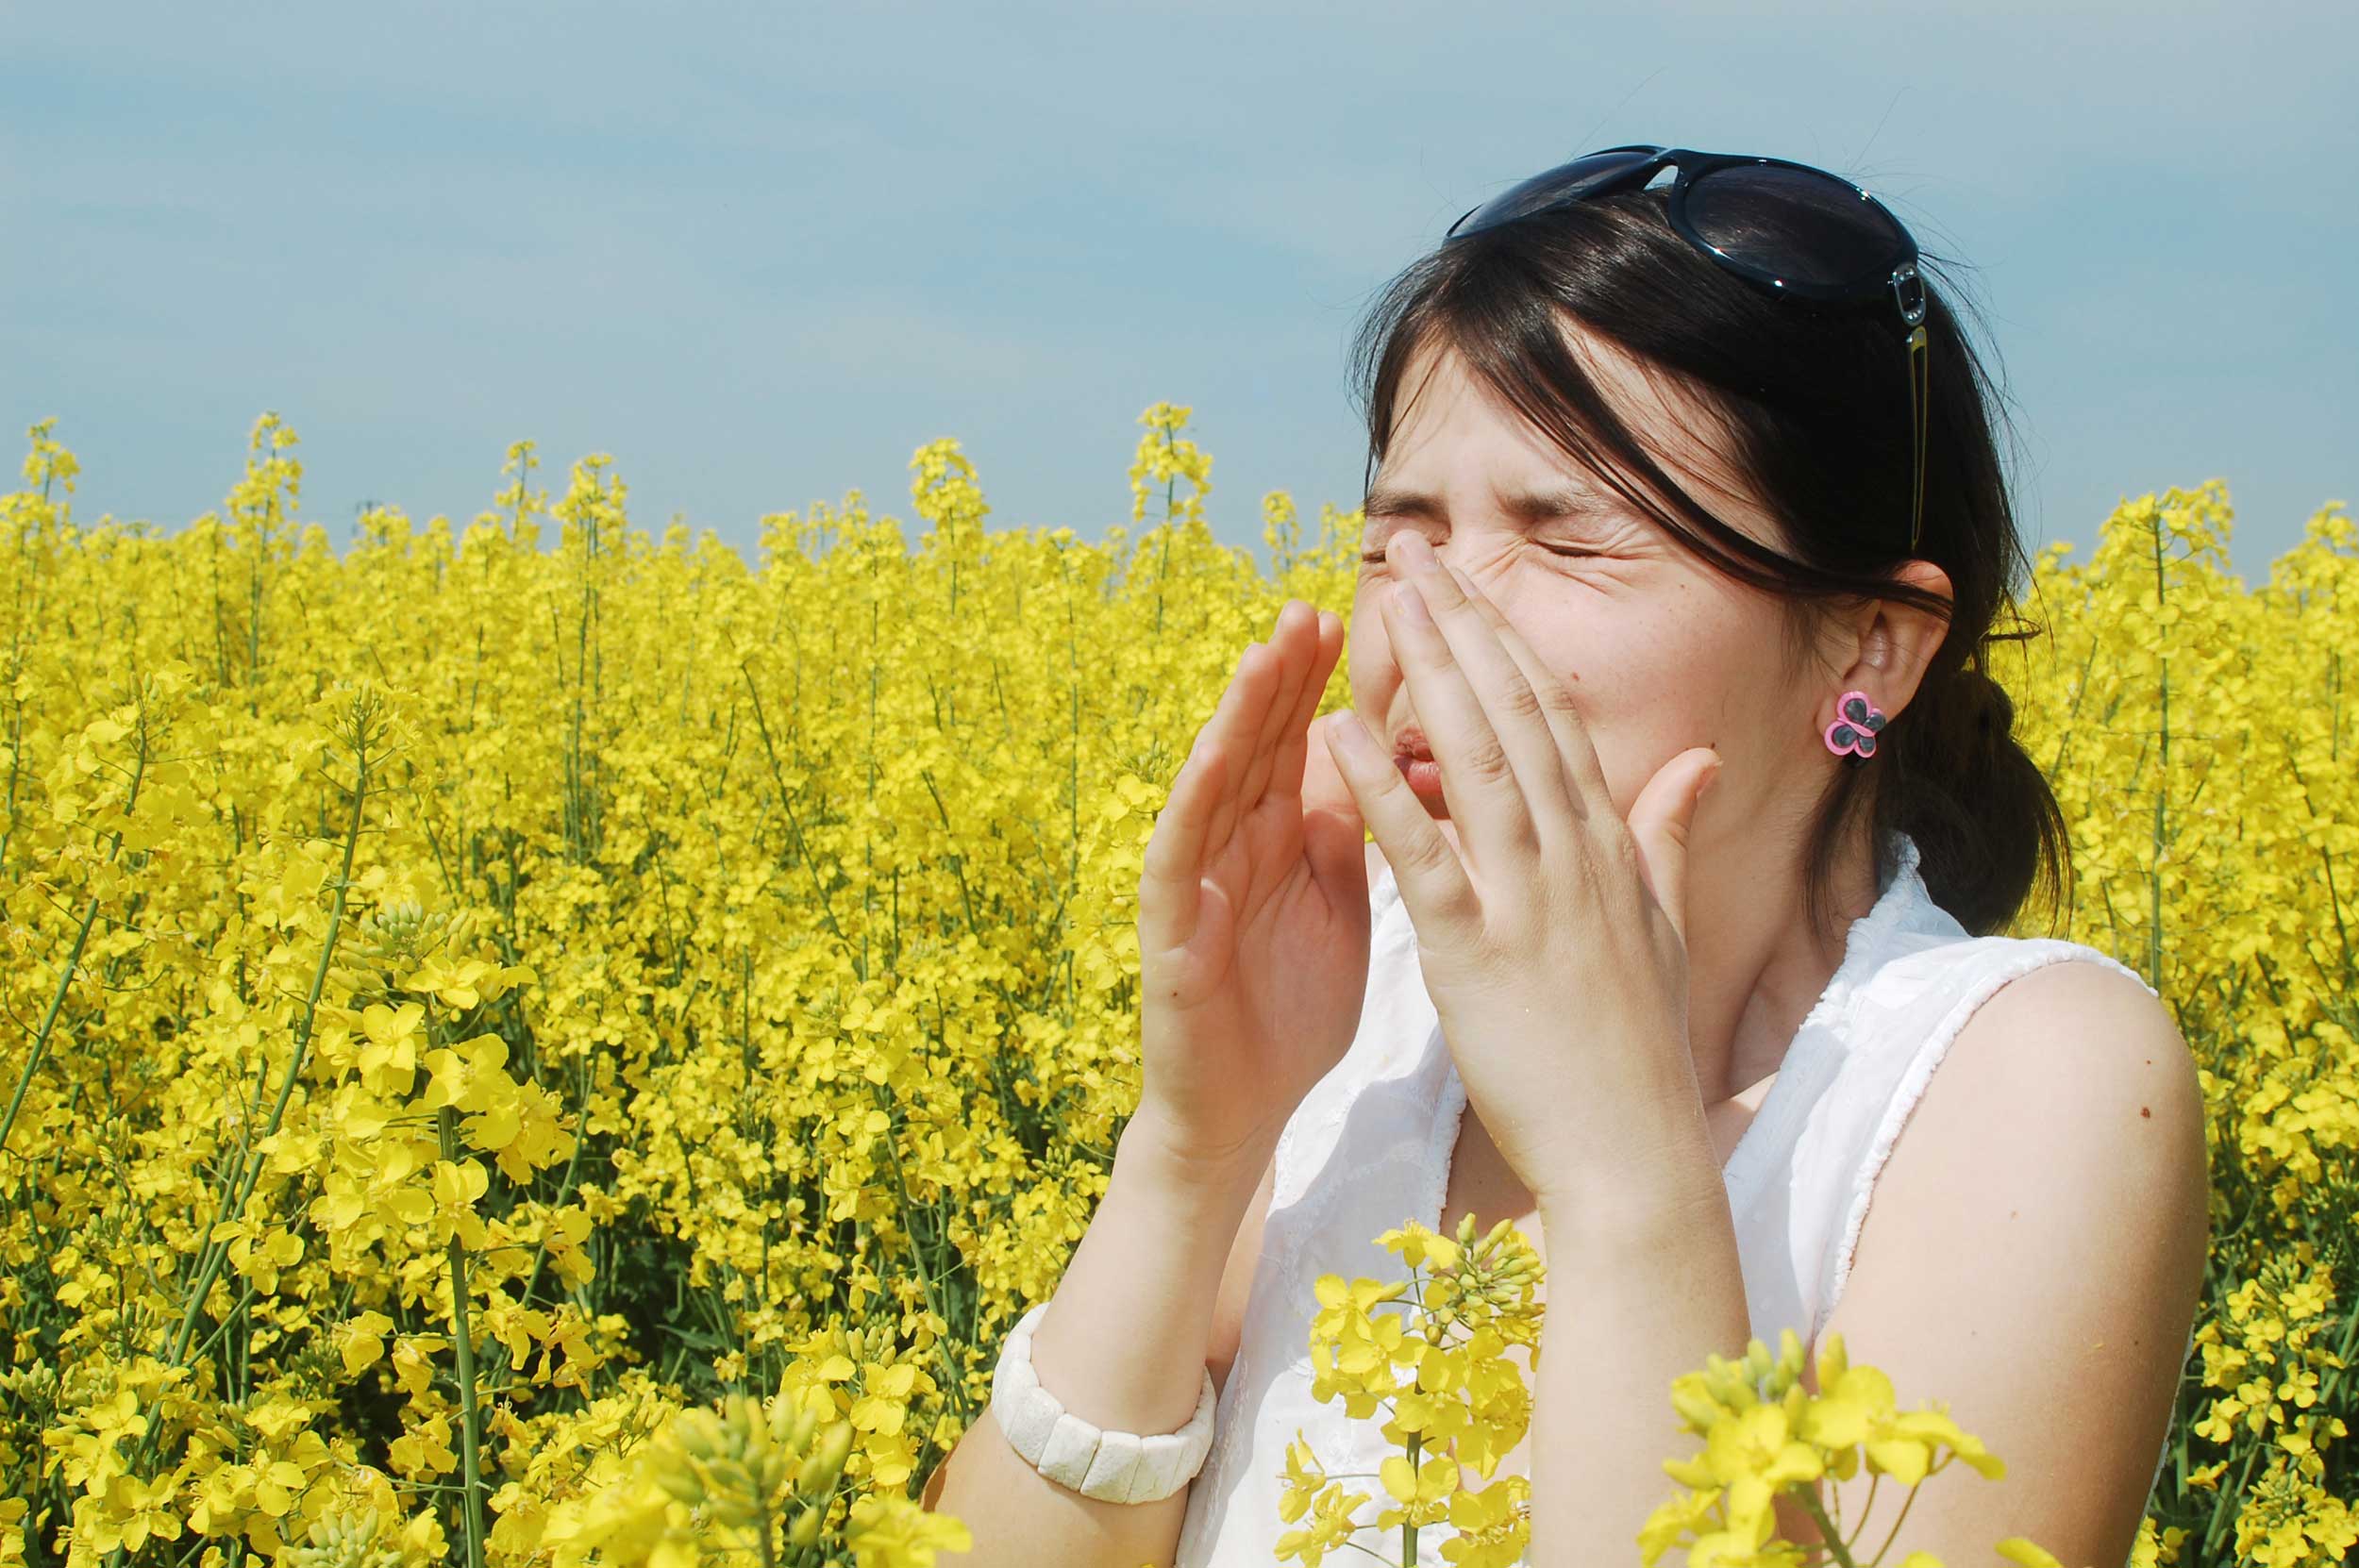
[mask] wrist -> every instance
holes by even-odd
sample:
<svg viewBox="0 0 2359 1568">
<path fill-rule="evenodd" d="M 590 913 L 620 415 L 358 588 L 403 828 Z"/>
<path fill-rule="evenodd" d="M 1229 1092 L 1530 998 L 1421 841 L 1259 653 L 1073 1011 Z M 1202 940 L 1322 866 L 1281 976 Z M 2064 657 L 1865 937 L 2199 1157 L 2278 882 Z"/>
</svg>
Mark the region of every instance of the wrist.
<svg viewBox="0 0 2359 1568">
<path fill-rule="evenodd" d="M 1618 1147 L 1622 1152 L 1607 1154 L 1598 1145 L 1589 1146 L 1590 1157 L 1548 1164 L 1526 1182 L 1547 1235 L 1580 1236 L 1598 1244 L 1645 1246 L 1660 1239 L 1665 1227 L 1690 1221 L 1698 1209 L 1726 1208 L 1726 1183 L 1706 1128 L 1680 1126 Z"/>
<path fill-rule="evenodd" d="M 1144 1103 L 1125 1126 L 1116 1145 L 1115 1175 L 1128 1175 L 1136 1184 L 1168 1193 L 1183 1201 L 1207 1202 L 1222 1208 L 1248 1203 L 1274 1154 L 1277 1131 L 1258 1132 L 1231 1143 L 1217 1143 L 1185 1131 L 1151 1106 Z"/>
<path fill-rule="evenodd" d="M 1038 1381 L 1072 1413 L 1095 1427 L 1139 1433 L 1169 1433 L 1182 1426 L 1197 1401 L 1210 1346 L 1217 1289 L 1238 1227 L 1257 1184 L 1171 1155 L 1160 1124 L 1134 1120 L 1121 1136 L 1109 1186 L 1033 1333 L 1031 1354 Z"/>
</svg>

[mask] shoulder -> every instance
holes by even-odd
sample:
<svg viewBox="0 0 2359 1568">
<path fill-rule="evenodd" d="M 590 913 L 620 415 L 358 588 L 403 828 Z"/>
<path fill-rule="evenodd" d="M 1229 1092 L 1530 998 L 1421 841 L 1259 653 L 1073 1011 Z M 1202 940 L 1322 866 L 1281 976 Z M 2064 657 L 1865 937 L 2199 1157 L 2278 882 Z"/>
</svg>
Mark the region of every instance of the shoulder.
<svg viewBox="0 0 2359 1568">
<path fill-rule="evenodd" d="M 1999 959 L 1972 991 L 1979 994 L 1927 1086 L 1909 1128 L 1921 1162 L 1932 1157 L 1962 1158 L 1971 1149 L 2037 1139 L 2057 1143 L 2044 1158 L 2053 1176 L 2124 1169 L 2124 1160 L 2152 1176 L 2204 1152 L 2201 1075 L 2168 1007 L 2137 976 L 2091 947 L 2054 940 L 1990 938 L 1977 942 Z"/>
<path fill-rule="evenodd" d="M 1983 939 L 2015 948 L 1925 1082 L 1874 1182 L 1841 1307 L 1854 1316 L 1928 1291 L 2003 1258 L 2016 1289 L 2022 1271 L 2053 1272 L 2049 1287 L 2073 1294 L 2116 1287 L 2165 1304 L 2172 1292 L 2155 1286 L 2200 1267 L 2209 1238 L 2209 1163 L 2202 1075 L 2168 1008 L 2133 975 L 2092 950 L 2062 942 Z"/>
<path fill-rule="evenodd" d="M 2093 948 L 2055 939 L 1982 939 L 1998 953 L 1994 983 L 1960 1026 L 1949 1053 L 1960 1059 L 1948 1098 L 1967 1098 L 1977 1089 L 1987 1094 L 2037 1086 L 2033 1116 L 2100 1112 L 2132 1107 L 2193 1118 L 2200 1127 L 2202 1100 L 2199 1070 L 2169 1007 L 2133 971 Z"/>
</svg>

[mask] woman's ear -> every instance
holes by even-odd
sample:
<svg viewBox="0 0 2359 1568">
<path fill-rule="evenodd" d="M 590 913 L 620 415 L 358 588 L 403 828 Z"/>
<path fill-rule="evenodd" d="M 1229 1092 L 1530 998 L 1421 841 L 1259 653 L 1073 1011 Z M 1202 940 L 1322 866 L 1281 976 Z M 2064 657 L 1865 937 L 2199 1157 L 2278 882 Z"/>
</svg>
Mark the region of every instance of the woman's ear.
<svg viewBox="0 0 2359 1568">
<path fill-rule="evenodd" d="M 1865 690 L 1879 708 L 1895 716 L 1912 700 L 1927 669 L 1947 638 L 1949 623 L 1947 615 L 1932 613 L 1900 600 L 1880 599 L 1864 608 L 1855 658 L 1840 675 L 1841 689 Z M 1953 589 L 1945 572 L 1928 560 L 1909 560 L 1896 575 L 1901 580 L 1936 595 L 1947 605 L 1954 602 Z"/>
</svg>

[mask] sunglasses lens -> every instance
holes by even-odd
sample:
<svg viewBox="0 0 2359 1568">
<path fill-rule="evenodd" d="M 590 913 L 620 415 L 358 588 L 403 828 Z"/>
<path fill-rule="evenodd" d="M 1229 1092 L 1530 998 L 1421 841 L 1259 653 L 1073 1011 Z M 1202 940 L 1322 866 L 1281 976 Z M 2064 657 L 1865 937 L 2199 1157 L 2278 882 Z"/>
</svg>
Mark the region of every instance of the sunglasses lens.
<svg viewBox="0 0 2359 1568">
<path fill-rule="evenodd" d="M 1696 178 L 1687 191 L 1686 216 L 1707 242 L 1728 257 L 1790 282 L 1831 288 L 1861 287 L 1884 280 L 1899 259 L 1914 248 L 1906 234 L 1890 215 L 1846 182 L 1826 174 L 1772 164 L 1745 164 L 1717 169 Z"/>
<path fill-rule="evenodd" d="M 1472 211 L 1449 231 L 1452 237 L 1466 235 L 1577 198 L 1579 192 L 1646 162 L 1657 149 L 1647 147 L 1628 147 L 1588 155 L 1526 179 Z"/>
</svg>

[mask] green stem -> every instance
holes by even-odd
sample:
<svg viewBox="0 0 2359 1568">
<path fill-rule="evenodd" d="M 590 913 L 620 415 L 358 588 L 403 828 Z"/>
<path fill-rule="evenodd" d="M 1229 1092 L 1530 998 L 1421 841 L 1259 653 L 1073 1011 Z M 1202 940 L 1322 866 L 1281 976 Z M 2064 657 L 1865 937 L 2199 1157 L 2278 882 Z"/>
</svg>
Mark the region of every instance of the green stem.
<svg viewBox="0 0 2359 1568">
<path fill-rule="evenodd" d="M 2267 1443 L 2254 1443 L 2248 1448 L 2246 1459 L 2234 1487 L 2219 1490 L 2203 1538 L 2202 1556 L 2207 1560 L 2211 1557 L 2220 1533 L 2230 1522 L 2229 1503 L 2244 1496 L 2254 1462 Z"/>
<path fill-rule="evenodd" d="M 1421 1451 L 1421 1434 L 1411 1433 L 1406 1445 L 1406 1454 L 1410 1474 L 1411 1500 L 1405 1505 L 1411 1511 L 1402 1526 L 1403 1568 L 1414 1568 L 1418 1560 L 1418 1530 L 1414 1513 L 1418 1466 Z"/>
<path fill-rule="evenodd" d="M 5 1151 L 7 1142 L 30 1085 L 42 1062 L 98 911 L 100 899 L 94 893 L 90 899 L 76 935 L 12 1095 L 4 1119 L 0 1119 L 0 1151 Z"/>
<path fill-rule="evenodd" d="M 319 1002 L 339 939 L 361 824 L 369 774 L 368 759 L 361 759 L 356 776 L 352 819 L 343 846 L 334 903 L 321 954 L 309 991 L 287 1069 L 258 1143 L 276 1134 L 307 1059 Z M 226 1243 L 212 1245 L 203 1259 L 198 1276 L 185 1304 L 170 1363 L 176 1367 L 184 1364 L 201 1306 L 228 1253 Z M 233 1196 L 227 1191 L 216 1225 L 226 1219 L 242 1217 L 261 1175 L 262 1160 L 247 1166 Z"/>
<path fill-rule="evenodd" d="M 749 665 L 742 662 L 740 668 L 746 683 L 773 781 L 789 820 L 798 859 L 803 862 L 822 915 L 829 929 L 839 942 L 850 945 L 836 919 L 827 890 L 820 884 L 815 864 L 811 859 L 784 777 L 759 692 Z"/>
<path fill-rule="evenodd" d="M 89 901 L 75 937 L 4 1118 L 0 1118 L 0 1152 L 4 1152 L 23 1103 L 47 1048 L 97 915 L 100 900 L 94 892 Z M 142 712 L 140 745 L 130 787 L 124 808 L 126 817 L 136 808 L 147 759 L 146 718 Z M 111 864 L 119 856 L 123 834 L 118 828 L 108 850 L 107 861 Z"/>
<path fill-rule="evenodd" d="M 447 1244 L 457 1369 L 462 1415 L 461 1441 L 464 1513 L 469 1568 L 484 1568 L 483 1485 L 477 1436 L 478 1416 L 477 1378 L 470 1327 L 466 1250 L 454 1226 Z M 455 1162 L 459 1156 L 455 1109 L 447 1104 L 438 1109 L 438 1132 L 443 1159 Z"/>
<path fill-rule="evenodd" d="M 340 933 L 361 826 L 374 753 L 368 736 L 356 732 L 354 737 L 355 776 L 352 817 L 343 845 L 333 907 L 288 1065 L 261 1138 L 276 1135 L 307 1059 L 319 1002 Z M 228 1243 L 207 1243 L 175 1337 L 169 1364 L 176 1368 L 186 1367 L 198 1314 L 227 1256 Z M 266 1161 L 255 1161 L 235 1183 L 234 1199 L 226 1183 L 223 1203 L 212 1228 L 230 1216 L 242 1218 Z M 139 1475 L 154 1458 L 160 1442 L 162 1423 L 153 1421 L 143 1438 L 130 1472 Z M 129 1552 L 119 1544 L 109 1557 L 109 1568 L 123 1568 Z"/>
<path fill-rule="evenodd" d="M 915 1209 L 897 1153 L 897 1127 L 889 1127 L 881 1137 L 902 1205 L 900 1229 L 912 1269 L 915 1273 L 929 1312 L 944 1321 L 945 1336 L 934 1343 L 947 1384 L 945 1391 L 954 1402 L 963 1423 L 972 1426 L 975 1414 L 965 1388 L 965 1376 L 951 1358 L 948 1343 L 949 1321 L 937 1296 L 933 1277 L 917 1246 L 913 1225 Z M 872 1086 L 872 1097 L 890 1116 L 890 1103 L 881 1086 Z"/>
<path fill-rule="evenodd" d="M 1857 1568 L 1841 1537 L 1840 1529 L 1828 1515 L 1814 1488 L 1795 1488 L 1790 1493 L 1817 1526 L 1823 1541 L 1841 1568 Z M 1906 1510 L 1905 1503 L 1901 1513 L 1904 1517 Z"/>
</svg>

